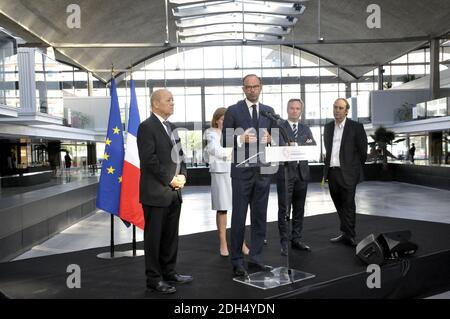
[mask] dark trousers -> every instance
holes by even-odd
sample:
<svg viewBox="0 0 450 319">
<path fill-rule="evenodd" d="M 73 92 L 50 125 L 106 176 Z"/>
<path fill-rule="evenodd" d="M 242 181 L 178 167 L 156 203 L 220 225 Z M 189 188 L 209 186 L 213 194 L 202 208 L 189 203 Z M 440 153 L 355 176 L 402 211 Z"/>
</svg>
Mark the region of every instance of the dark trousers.
<svg viewBox="0 0 450 319">
<path fill-rule="evenodd" d="M 251 224 L 250 260 L 258 263 L 262 262 L 262 253 L 266 231 L 267 209 L 270 186 L 271 175 L 263 174 L 262 176 L 259 172 L 259 168 L 255 166 L 253 178 L 243 179 L 232 178 L 232 207 L 231 230 L 230 236 L 231 242 L 231 263 L 235 266 L 243 265 L 243 259 L 242 246 L 244 241 L 245 225 L 248 207 L 250 204 Z"/>
<path fill-rule="evenodd" d="M 174 274 L 177 256 L 178 244 L 178 230 L 181 204 L 176 193 L 174 193 L 174 199 L 172 203 L 169 207 L 159 207 L 143 205 L 144 215 L 145 220 L 144 235 L 145 267 L 145 271 L 147 278 L 147 284 L 154 284 L 159 281 L 163 280 L 163 276 Z"/>
<path fill-rule="evenodd" d="M 328 176 L 330 194 L 340 219 L 340 230 L 349 237 L 355 237 L 355 229 L 356 207 L 355 200 L 356 184 L 352 185 L 347 185 L 344 181 L 341 169 L 337 168 L 330 168 Z"/>
<path fill-rule="evenodd" d="M 288 181 L 288 200 L 289 214 L 292 206 L 292 221 L 291 240 L 300 240 L 303 226 L 304 212 L 304 208 L 307 191 L 308 183 L 302 180 L 297 172 L 296 176 L 290 177 Z M 278 226 L 280 237 L 280 241 L 283 246 L 289 239 L 289 226 L 286 220 L 285 183 L 285 179 L 277 179 L 278 211 Z"/>
</svg>

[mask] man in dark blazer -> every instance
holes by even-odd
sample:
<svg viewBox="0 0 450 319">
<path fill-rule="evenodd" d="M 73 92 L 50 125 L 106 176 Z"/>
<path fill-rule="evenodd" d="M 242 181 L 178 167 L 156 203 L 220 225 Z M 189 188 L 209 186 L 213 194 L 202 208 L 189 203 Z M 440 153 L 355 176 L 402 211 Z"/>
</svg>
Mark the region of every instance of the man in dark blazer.
<svg viewBox="0 0 450 319">
<path fill-rule="evenodd" d="M 289 214 L 292 206 L 292 225 L 291 236 L 288 232 L 288 223 L 286 219 L 286 194 L 284 166 L 280 166 L 277 175 L 278 215 L 278 225 L 280 237 L 281 249 L 281 254 L 286 257 L 288 249 L 289 237 L 290 236 L 291 244 L 293 249 L 310 251 L 310 247 L 301 241 L 304 215 L 304 209 L 310 172 L 308 161 L 298 161 L 294 162 L 288 162 L 288 204 Z M 300 123 L 300 119 L 303 111 L 304 102 L 300 99 L 292 99 L 288 101 L 287 109 L 288 119 L 282 123 L 282 127 L 288 135 L 288 141 L 284 141 L 284 139 L 280 139 L 280 146 L 288 145 L 288 142 L 294 143 L 299 146 L 312 145 L 316 145 L 311 130 L 305 125 Z"/>
<path fill-rule="evenodd" d="M 250 271 L 268 271 L 272 268 L 263 264 L 262 253 L 266 232 L 266 219 L 272 168 L 264 165 L 264 160 L 261 155 L 266 147 L 271 141 L 270 133 L 272 128 L 272 122 L 261 113 L 274 111 L 272 107 L 259 103 L 259 97 L 262 87 L 261 79 L 252 73 L 243 78 L 243 89 L 246 99 L 241 101 L 234 105 L 230 106 L 225 114 L 223 127 L 222 142 L 223 147 L 233 147 L 233 159 L 231 167 L 232 191 L 231 250 L 231 262 L 235 276 L 243 276 L 247 274 L 243 259 L 242 246 L 244 241 L 245 225 L 248 207 L 250 204 L 251 224 L 251 236 L 248 267 Z"/>
<path fill-rule="evenodd" d="M 324 143 L 326 150 L 326 154 L 324 172 L 324 178 L 328 179 L 330 194 L 340 219 L 340 225 L 341 235 L 330 240 L 333 243 L 341 242 L 351 246 L 356 246 L 355 233 L 355 225 L 356 209 L 355 198 L 356 186 L 362 179 L 362 169 L 367 157 L 367 136 L 362 124 L 346 118 L 350 107 L 346 99 L 340 98 L 333 103 L 333 112 L 335 120 L 326 124 L 324 130 Z"/>
<path fill-rule="evenodd" d="M 173 97 L 169 90 L 161 89 L 154 92 L 151 97 L 152 115 L 141 123 L 138 129 L 137 142 L 140 161 L 140 201 L 143 207 L 145 221 L 144 238 L 145 261 L 147 284 L 147 288 L 158 293 L 173 293 L 177 290 L 172 284 L 178 284 L 187 283 L 193 280 L 192 276 L 178 274 L 175 269 L 178 246 L 178 228 L 182 199 L 181 192 L 186 180 L 186 166 L 183 160 L 183 152 L 173 124 L 167 121 L 168 117 L 173 114 L 174 106 Z"/>
</svg>

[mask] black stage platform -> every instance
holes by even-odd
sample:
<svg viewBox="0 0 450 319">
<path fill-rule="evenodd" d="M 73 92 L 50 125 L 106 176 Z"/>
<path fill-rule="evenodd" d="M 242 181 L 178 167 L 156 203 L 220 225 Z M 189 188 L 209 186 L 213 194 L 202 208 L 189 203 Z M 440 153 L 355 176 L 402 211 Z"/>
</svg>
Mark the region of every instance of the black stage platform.
<svg viewBox="0 0 450 319">
<path fill-rule="evenodd" d="M 450 290 L 450 224 L 446 224 L 357 214 L 358 241 L 369 234 L 409 229 L 412 233 L 412 240 L 420 246 L 415 255 L 400 261 L 390 261 L 381 267 L 381 288 L 369 289 L 366 284 L 367 277 L 371 274 L 366 272 L 366 265 L 356 256 L 354 248 L 329 242 L 329 238 L 337 234 L 338 228 L 338 218 L 335 213 L 309 217 L 305 218 L 304 239 L 312 248 L 312 252 L 302 252 L 294 251 L 291 256 L 291 267 L 300 270 L 316 274 L 315 278 L 294 284 L 267 290 L 261 290 L 232 281 L 231 265 L 228 259 L 219 256 L 217 237 L 214 231 L 184 236 L 180 238 L 178 268 L 178 272 L 192 274 L 195 279 L 193 283 L 177 287 L 177 294 L 162 296 L 145 290 L 144 263 L 143 257 L 108 260 L 95 258 L 97 254 L 108 251 L 107 247 L 4 263 L 0 264 L 0 291 L 12 298 L 175 298 L 186 299 L 203 298 L 207 299 L 300 298 L 402 298 L 423 297 Z M 285 266 L 285 261 L 279 252 L 277 223 L 268 223 L 268 244 L 265 250 L 266 263 L 275 266 Z M 81 289 L 70 289 L 65 285 L 69 275 L 66 271 L 69 264 L 78 264 L 81 269 Z M 130 250 L 130 245 L 119 245 L 116 250 Z M 138 248 L 142 248 L 142 243 L 138 243 Z"/>
</svg>

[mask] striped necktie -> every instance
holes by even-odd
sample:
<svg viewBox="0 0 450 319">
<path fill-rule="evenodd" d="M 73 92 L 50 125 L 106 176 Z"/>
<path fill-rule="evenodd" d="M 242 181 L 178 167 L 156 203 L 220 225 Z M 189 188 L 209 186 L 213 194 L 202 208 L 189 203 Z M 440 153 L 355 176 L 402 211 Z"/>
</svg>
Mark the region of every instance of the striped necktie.
<svg viewBox="0 0 450 319">
<path fill-rule="evenodd" d="M 297 124 L 293 124 L 293 129 L 294 139 L 297 140 L 298 133 Z"/>
</svg>

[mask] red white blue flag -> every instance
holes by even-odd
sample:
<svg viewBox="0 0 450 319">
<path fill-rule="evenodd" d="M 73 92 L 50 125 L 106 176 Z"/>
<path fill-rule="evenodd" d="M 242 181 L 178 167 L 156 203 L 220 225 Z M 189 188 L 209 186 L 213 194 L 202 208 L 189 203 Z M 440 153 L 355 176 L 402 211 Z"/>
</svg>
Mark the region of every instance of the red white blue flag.
<svg viewBox="0 0 450 319">
<path fill-rule="evenodd" d="M 140 162 L 137 145 L 137 133 L 140 123 L 140 119 L 135 90 L 135 84 L 133 79 L 130 82 L 131 97 L 129 115 L 128 129 L 126 145 L 125 158 L 123 163 L 122 180 L 122 185 L 120 199 L 120 218 L 133 224 L 142 229 L 144 229 L 144 215 L 142 207 L 139 201 Z"/>
</svg>

